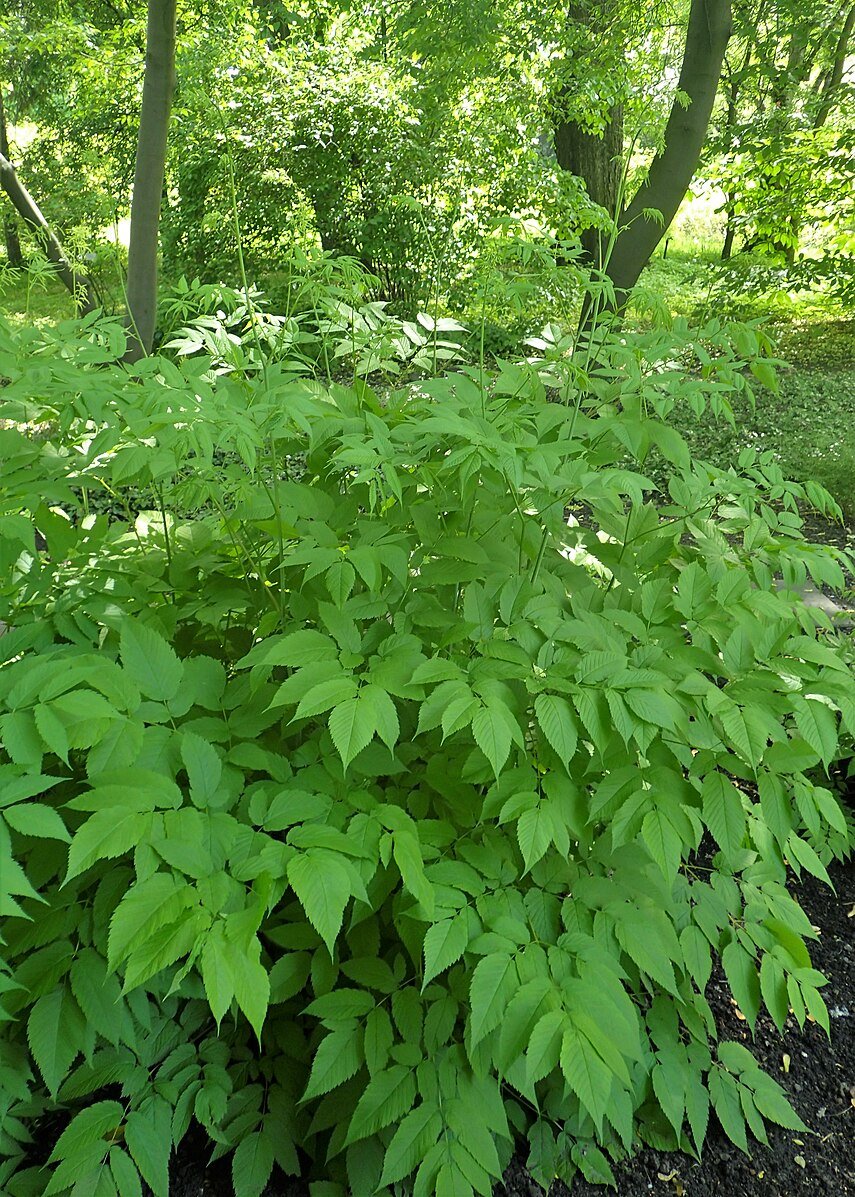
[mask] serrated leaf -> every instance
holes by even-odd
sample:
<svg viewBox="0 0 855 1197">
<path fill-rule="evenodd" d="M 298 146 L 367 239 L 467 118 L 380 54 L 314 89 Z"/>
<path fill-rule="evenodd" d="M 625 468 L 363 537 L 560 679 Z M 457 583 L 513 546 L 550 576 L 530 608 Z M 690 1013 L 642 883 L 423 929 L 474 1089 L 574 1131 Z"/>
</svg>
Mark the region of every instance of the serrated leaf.
<svg viewBox="0 0 855 1197">
<path fill-rule="evenodd" d="M 236 1149 L 232 1158 L 232 1178 L 235 1197 L 261 1197 L 273 1171 L 274 1159 L 274 1152 L 268 1135 L 262 1131 L 253 1131 L 242 1138 Z"/>
<path fill-rule="evenodd" d="M 196 806 L 205 809 L 214 797 L 219 786 L 222 775 L 222 763 L 216 749 L 209 743 L 194 733 L 185 731 L 181 737 L 181 756 L 189 779 L 191 799 Z"/>
<path fill-rule="evenodd" d="M 568 701 L 556 695 L 541 693 L 535 700 L 535 711 L 538 722 L 548 742 L 566 768 L 574 754 L 578 743 L 578 731 L 572 709 Z"/>
<path fill-rule="evenodd" d="M 124 1134 L 125 1144 L 142 1177 L 152 1190 L 155 1197 L 169 1197 L 168 1165 L 172 1147 L 170 1106 L 161 1098 L 152 1098 L 138 1110 L 133 1110 L 127 1115 Z"/>
<path fill-rule="evenodd" d="M 469 942 L 469 926 L 467 913 L 464 909 L 452 917 L 432 925 L 427 931 L 424 942 L 424 975 L 422 989 L 435 977 L 456 962 L 463 954 Z"/>
<path fill-rule="evenodd" d="M 180 687 L 183 671 L 181 663 L 171 646 L 153 629 L 137 621 L 127 620 L 122 624 L 120 636 L 120 655 L 124 668 L 145 696 L 156 701 L 167 701 L 175 697 Z"/>
<path fill-rule="evenodd" d="M 349 766 L 350 762 L 366 747 L 373 737 L 376 729 L 376 722 L 374 704 L 361 694 L 336 705 L 330 713 L 328 723 L 330 734 L 345 769 Z"/>
<path fill-rule="evenodd" d="M 642 837 L 653 859 L 659 866 L 668 883 L 674 883 L 680 866 L 683 842 L 672 824 L 662 810 L 655 808 L 644 816 L 641 829 Z"/>
<path fill-rule="evenodd" d="M 567 1022 L 567 1016 L 564 1010 L 556 1009 L 548 1012 L 541 1017 L 533 1028 L 526 1052 L 526 1075 L 528 1084 L 532 1086 L 539 1080 L 548 1075 L 559 1063 L 561 1046 Z"/>
<path fill-rule="evenodd" d="M 483 1037 L 498 1026 L 508 1002 L 518 984 L 518 974 L 513 958 L 500 954 L 495 954 L 483 958 L 475 968 L 470 986 L 470 1018 L 469 1027 L 472 1046 L 476 1046 Z"/>
<path fill-rule="evenodd" d="M 507 720 L 512 717 L 509 712 L 503 716 L 494 705 L 479 707 L 472 719 L 472 730 L 476 743 L 490 763 L 496 776 L 500 774 L 509 754 L 512 736 Z"/>
<path fill-rule="evenodd" d="M 234 995 L 235 987 L 230 948 L 226 944 L 221 924 L 216 922 L 205 938 L 200 955 L 200 968 L 206 995 L 210 1008 L 218 1027 L 231 1005 Z"/>
<path fill-rule="evenodd" d="M 27 1038 L 33 1058 L 51 1094 L 55 1095 L 78 1053 L 79 1047 L 70 1034 L 70 1015 L 77 1015 L 71 1021 L 79 1023 L 79 1011 L 68 1011 L 73 1002 L 70 992 L 63 984 L 37 999 L 30 1013 L 27 1025 Z"/>
<path fill-rule="evenodd" d="M 758 972 L 753 959 L 743 948 L 735 938 L 722 950 L 722 963 L 732 992 L 740 1009 L 753 1029 L 760 1004 L 760 986 Z"/>
<path fill-rule="evenodd" d="M 127 1012 L 122 998 L 120 985 L 115 976 L 108 974 L 106 962 L 93 948 L 86 947 L 79 950 L 71 967 L 70 976 L 71 988 L 76 1000 L 89 1024 L 97 1029 L 98 1033 L 115 1046 L 128 1037 L 129 1027 Z"/>
<path fill-rule="evenodd" d="M 330 1032 L 321 1042 L 315 1054 L 308 1083 L 302 1099 L 304 1101 L 327 1093 L 355 1075 L 364 1062 L 361 1038 L 351 1027 Z"/>
<path fill-rule="evenodd" d="M 120 1148 L 114 1146 L 109 1153 L 109 1164 L 120 1197 L 142 1197 L 142 1188 L 138 1170 L 128 1154 Z"/>
<path fill-rule="evenodd" d="M 794 832 L 787 838 L 786 849 L 792 860 L 804 868 L 810 873 L 827 884 L 830 888 L 834 888 L 825 866 L 815 851 L 808 843 Z"/>
<path fill-rule="evenodd" d="M 561 1070 L 569 1086 L 577 1095 L 584 1109 L 589 1113 L 601 1134 L 602 1121 L 608 1107 L 613 1080 L 613 1074 L 587 1040 L 572 1027 L 567 1027 L 563 1033 L 560 1055 Z"/>
<path fill-rule="evenodd" d="M 288 879 L 310 922 L 324 941 L 332 956 L 335 942 L 341 928 L 345 909 L 351 896 L 350 876 L 345 867 L 330 853 L 310 850 L 292 858 L 287 867 Z"/>
<path fill-rule="evenodd" d="M 517 822 L 517 838 L 525 864 L 525 871 L 528 872 L 543 856 L 552 842 L 554 828 L 552 812 L 545 803 L 539 802 L 535 808 L 523 812 Z"/>
<path fill-rule="evenodd" d="M 744 1120 L 737 1083 L 729 1074 L 718 1068 L 713 1068 L 710 1072 L 708 1080 L 709 1095 L 716 1114 L 727 1136 L 743 1153 L 748 1154 L 747 1140 Z"/>
<path fill-rule="evenodd" d="M 733 784 L 720 771 L 706 775 L 702 788 L 703 818 L 713 836 L 726 856 L 731 860 L 740 851 L 746 830 L 746 822 L 742 796 Z"/>
<path fill-rule="evenodd" d="M 115 858 L 131 851 L 148 838 L 152 823 L 152 814 L 146 811 L 130 810 L 126 807 L 115 807 L 98 811 L 89 818 L 75 834 L 69 847 L 68 866 L 64 884 L 84 871 L 97 861 Z"/>
<path fill-rule="evenodd" d="M 160 928 L 177 920 L 195 901 L 191 886 L 168 873 L 156 873 L 151 877 L 133 886 L 124 896 L 112 916 L 108 940 L 108 965 L 112 969 L 138 945 Z"/>
<path fill-rule="evenodd" d="M 124 1119 L 124 1109 L 118 1101 L 99 1101 L 78 1112 L 56 1141 L 48 1161 L 50 1163 L 70 1158 L 84 1151 L 93 1144 L 102 1142 L 107 1135 L 118 1130 Z"/>
<path fill-rule="evenodd" d="M 837 723 L 833 713 L 823 702 L 807 699 L 797 699 L 795 714 L 796 724 L 803 739 L 820 757 L 827 767 L 833 759 L 837 751 L 838 741 Z"/>
<path fill-rule="evenodd" d="M 3 814 L 6 821 L 16 832 L 36 838 L 56 839 L 68 843 L 71 837 L 59 813 L 51 807 L 44 804 L 28 802 L 5 808 Z"/>
<path fill-rule="evenodd" d="M 442 1125 L 441 1115 L 433 1102 L 426 1101 L 403 1118 L 388 1146 L 385 1153 L 380 1186 L 387 1186 L 399 1182 L 411 1174 L 423 1160 L 426 1153 L 437 1141 Z"/>
<path fill-rule="evenodd" d="M 359 1100 L 350 1123 L 346 1140 L 348 1144 L 372 1136 L 393 1123 L 398 1123 L 412 1109 L 417 1093 L 414 1072 L 411 1068 L 398 1064 L 394 1064 L 387 1069 L 374 1074 Z"/>
<path fill-rule="evenodd" d="M 342 674 L 320 682 L 309 690 L 300 701 L 294 716 L 294 721 L 324 713 L 342 703 L 354 699 L 357 693 L 357 684 L 350 675 Z"/>
</svg>

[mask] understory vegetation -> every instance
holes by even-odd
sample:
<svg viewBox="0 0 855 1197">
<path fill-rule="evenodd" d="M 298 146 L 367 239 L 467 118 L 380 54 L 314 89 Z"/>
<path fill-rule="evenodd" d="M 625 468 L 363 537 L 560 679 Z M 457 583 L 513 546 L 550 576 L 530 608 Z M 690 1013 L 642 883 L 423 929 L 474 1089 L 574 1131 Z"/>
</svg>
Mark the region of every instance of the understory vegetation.
<svg viewBox="0 0 855 1197">
<path fill-rule="evenodd" d="M 549 13 L 514 4 L 336 3 L 14 0 L 0 29 L 0 667 L 0 1190 L 9 1197 L 170 1197 L 170 1163 L 186 1143 L 230 1164 L 235 1197 L 299 1176 L 312 1197 L 489 1197 L 515 1156 L 537 1184 L 614 1181 L 613 1167 L 646 1145 L 699 1157 L 715 1124 L 744 1153 L 775 1125 L 806 1134 L 780 1083 L 719 1028 L 707 983 L 723 976 L 743 1023 L 831 1027 L 797 884 L 850 858 L 855 830 L 855 645 L 851 633 L 855 491 L 851 54 L 855 7 L 692 0 L 666 12 L 634 0 L 581 0 Z M 809 588 L 838 596 L 840 620 L 803 601 Z"/>
<path fill-rule="evenodd" d="M 547 345 L 542 359 L 489 370 L 481 363 L 377 393 L 357 375 L 348 386 L 262 359 L 258 370 L 222 372 L 194 353 L 116 367 L 125 340 L 121 327 L 92 318 L 50 330 L 2 331 L 3 577 L 0 687 L 5 921 L 4 1183 L 10 1194 L 133 1191 L 142 1180 L 166 1197 L 168 1156 L 195 1119 L 221 1154 L 232 1150 L 236 1193 L 259 1195 L 275 1163 L 368 1194 L 411 1179 L 416 1193 L 489 1192 L 522 1135 L 533 1176 L 610 1178 L 610 1164 L 642 1140 L 700 1152 L 712 1109 L 739 1146 L 768 1120 L 800 1127 L 779 1086 L 738 1043 L 720 1042 L 703 989 L 718 959 L 750 1024 L 763 1004 L 780 1028 L 790 1011 L 829 1026 L 808 944 L 815 933 L 786 888 L 787 866 L 825 878 L 827 864 L 847 853 L 851 827 L 826 774 L 855 735 L 855 681 L 815 616 L 773 587 L 773 577 L 843 587 L 839 554 L 804 541 L 799 505 L 833 516 L 836 504 L 818 485 L 787 482 L 771 454 L 745 449 L 729 468 L 693 459 L 670 417 L 676 408 L 719 413 L 747 391 L 746 364 L 763 374 L 763 342 L 744 325 L 606 339 L 587 372 Z M 59 1110 L 67 1123 L 45 1159 L 33 1159 L 29 1126 Z M 645 466 L 668 463 L 668 489 L 657 494 Z"/>
</svg>

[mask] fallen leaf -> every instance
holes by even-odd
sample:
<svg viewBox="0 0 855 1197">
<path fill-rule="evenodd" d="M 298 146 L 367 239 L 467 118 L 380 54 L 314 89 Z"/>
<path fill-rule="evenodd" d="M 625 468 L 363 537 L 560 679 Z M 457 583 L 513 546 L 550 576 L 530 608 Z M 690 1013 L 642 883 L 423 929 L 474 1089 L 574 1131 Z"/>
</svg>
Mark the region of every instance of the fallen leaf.
<svg viewBox="0 0 855 1197">
<path fill-rule="evenodd" d="M 806 1162 L 803 1156 L 799 1155 L 794 1156 L 794 1161 L 800 1168 L 804 1169 L 806 1166 Z"/>
<path fill-rule="evenodd" d="M 677 1174 L 676 1170 L 673 1170 L 670 1174 L 657 1173 L 658 1179 L 664 1182 L 670 1182 L 676 1178 Z"/>
<path fill-rule="evenodd" d="M 791 1058 L 788 1054 L 784 1054 L 782 1058 L 782 1065 L 784 1073 L 788 1074 L 790 1069 L 791 1063 Z"/>
<path fill-rule="evenodd" d="M 855 917 L 855 905 L 854 904 L 852 908 L 848 913 L 846 917 L 851 918 Z"/>
</svg>

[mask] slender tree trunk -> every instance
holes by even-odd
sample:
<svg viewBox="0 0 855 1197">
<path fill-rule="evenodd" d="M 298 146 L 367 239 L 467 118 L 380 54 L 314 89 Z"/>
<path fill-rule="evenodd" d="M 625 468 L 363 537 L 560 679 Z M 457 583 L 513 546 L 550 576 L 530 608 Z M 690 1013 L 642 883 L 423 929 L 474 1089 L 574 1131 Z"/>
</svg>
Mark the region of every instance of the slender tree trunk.
<svg viewBox="0 0 855 1197">
<path fill-rule="evenodd" d="M 692 0 L 678 91 L 688 96 L 689 104 L 685 107 L 675 98 L 666 128 L 663 149 L 653 160 L 646 179 L 620 218 L 621 229 L 606 272 L 614 285 L 618 311 L 624 307 L 629 292 L 673 219 L 694 175 L 705 139 L 731 29 L 731 0 Z M 664 219 L 662 224 L 647 214 L 650 209 L 658 210 Z"/>
<path fill-rule="evenodd" d="M 130 338 L 126 360 L 133 361 L 150 352 L 155 331 L 157 307 L 157 265 L 159 241 L 159 225 L 164 183 L 167 143 L 175 75 L 176 0 L 148 0 L 145 69 L 131 213 L 131 226 L 128 263 L 127 297 Z"/>
<path fill-rule="evenodd" d="M 91 283 L 86 276 L 76 272 L 71 265 L 60 243 L 35 201 L 20 180 L 8 159 L 0 152 L 0 183 L 23 220 L 32 231 L 47 257 L 53 264 L 60 279 L 74 297 L 81 315 L 87 313 L 95 308 Z"/>
<path fill-rule="evenodd" d="M 24 264 L 24 260 L 15 217 L 10 214 L 4 214 L 3 224 L 8 263 L 11 267 L 20 269 Z M 4 103 L 3 103 L 2 86 L 0 86 L 0 153 L 8 162 L 10 158 Z"/>
<path fill-rule="evenodd" d="M 846 16 L 836 46 L 833 62 L 822 86 L 820 104 L 812 126 L 816 132 L 825 124 L 834 103 L 836 93 L 841 85 L 849 51 L 849 44 L 855 30 L 855 4 L 852 4 Z"/>
</svg>

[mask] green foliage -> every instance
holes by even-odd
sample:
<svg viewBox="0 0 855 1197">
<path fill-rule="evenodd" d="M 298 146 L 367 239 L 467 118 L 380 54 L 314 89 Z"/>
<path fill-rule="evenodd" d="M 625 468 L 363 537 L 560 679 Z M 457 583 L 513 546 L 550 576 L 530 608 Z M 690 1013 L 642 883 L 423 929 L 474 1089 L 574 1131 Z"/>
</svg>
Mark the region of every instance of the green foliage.
<svg viewBox="0 0 855 1197">
<path fill-rule="evenodd" d="M 610 1164 L 643 1140 L 699 1153 L 712 1111 L 739 1148 L 771 1122 L 800 1126 L 779 1087 L 739 1044 L 720 1042 L 704 990 L 717 959 L 750 1025 L 763 1003 L 780 1028 L 789 1012 L 828 1024 L 807 944 L 816 933 L 786 888 L 787 865 L 818 875 L 848 850 L 850 827 L 824 776 L 855 728 L 853 676 L 808 611 L 774 589 L 773 575 L 842 584 L 840 557 L 803 539 L 798 504 L 834 511 L 825 491 L 788 482 L 773 462 L 748 452 L 725 469 L 694 460 L 668 418 L 675 407 L 728 410 L 761 346 L 750 328 L 609 338 L 591 362 L 556 334 L 540 341 L 540 361 L 431 377 L 378 398 L 365 382 L 324 385 L 281 362 L 216 377 L 204 355 L 120 365 L 123 330 L 92 318 L 45 333 L 0 329 L 0 566 L 0 816 L 3 1042 L 0 1183 L 9 1195 L 166 1193 L 168 1158 L 194 1122 L 233 1163 L 236 1197 L 257 1197 L 275 1166 L 296 1175 L 303 1151 L 317 1174 L 356 1193 L 489 1194 L 521 1136 L 537 1180 L 583 1175 L 610 1184 Z M 46 1113 L 62 1119 L 49 1160 L 31 1131 Z M 654 451 L 670 462 L 670 479 L 659 495 L 645 471 Z M 701 372 L 684 369 L 688 344 L 707 355 Z M 133 510 L 140 489 L 157 497 L 156 511 Z M 99 491 L 127 516 L 97 514 Z M 295 480 L 282 465 L 299 457 L 305 469 Z"/>
</svg>

